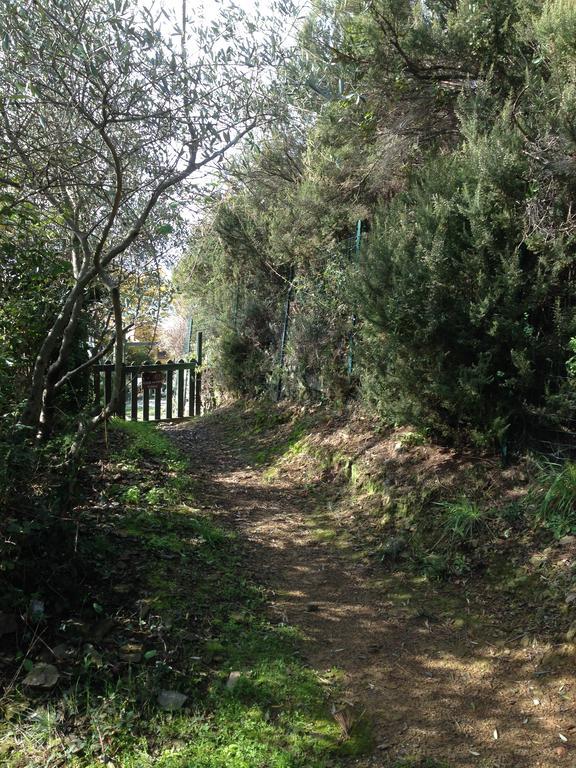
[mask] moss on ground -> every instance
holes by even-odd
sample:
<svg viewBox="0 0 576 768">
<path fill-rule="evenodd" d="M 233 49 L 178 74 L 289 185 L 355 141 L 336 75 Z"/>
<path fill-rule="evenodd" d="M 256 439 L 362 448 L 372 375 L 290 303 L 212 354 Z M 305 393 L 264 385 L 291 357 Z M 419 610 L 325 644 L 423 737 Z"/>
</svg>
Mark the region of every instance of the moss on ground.
<svg viewBox="0 0 576 768">
<path fill-rule="evenodd" d="M 26 668 L 21 667 L 11 690 L 2 699 L 4 721 L 0 727 L 0 756 L 5 768 L 30 768 L 56 764 L 77 768 L 93 768 L 106 764 L 121 768 L 322 768 L 335 765 L 341 755 L 357 755 L 369 748 L 371 739 L 368 724 L 362 723 L 345 739 L 331 714 L 326 687 L 298 656 L 300 639 L 295 629 L 269 621 L 262 589 L 244 577 L 241 546 L 234 534 L 217 526 L 208 512 L 197 508 L 197 489 L 187 473 L 186 461 L 169 440 L 150 425 L 124 422 L 111 426 L 103 476 L 96 490 L 106 520 L 85 553 L 101 576 L 97 594 L 81 597 L 94 603 L 94 607 L 82 606 L 79 633 L 69 630 L 70 661 L 57 662 L 63 674 L 53 690 L 32 692 L 20 684 Z M 188 697 L 182 709 L 171 713 L 160 710 L 157 700 L 160 690 L 174 690 Z M 101 638 L 93 627 L 108 618 L 115 628 Z M 296 433 L 292 433 L 282 450 L 297 443 Z M 126 641 L 136 654 L 126 662 Z M 40 648 L 34 648 L 27 657 L 34 662 Z M 54 643 L 64 633 L 54 630 Z"/>
</svg>

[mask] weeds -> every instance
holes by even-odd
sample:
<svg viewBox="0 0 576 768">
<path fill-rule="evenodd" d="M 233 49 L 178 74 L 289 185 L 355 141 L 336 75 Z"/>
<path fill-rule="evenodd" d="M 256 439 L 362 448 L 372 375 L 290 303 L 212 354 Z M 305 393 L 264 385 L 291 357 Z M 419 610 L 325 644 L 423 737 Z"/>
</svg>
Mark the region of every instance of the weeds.
<svg viewBox="0 0 576 768">
<path fill-rule="evenodd" d="M 55 661 L 63 674 L 53 691 L 33 694 L 18 686 L 3 703 L 4 722 L 0 727 L 0 762 L 8 768 L 33 768 L 63 761 L 70 768 L 89 768 L 112 763 L 118 768 L 247 768 L 264 764 L 269 768 L 322 768 L 333 763 L 339 753 L 360 754 L 369 744 L 365 727 L 353 730 L 345 743 L 329 709 L 326 689 L 298 656 L 299 636 L 294 629 L 268 620 L 262 590 L 245 578 L 240 544 L 233 534 L 215 525 L 211 516 L 193 507 L 196 489 L 187 472 L 185 458 L 151 425 L 124 423 L 112 425 L 106 473 L 97 497 L 101 508 L 94 519 L 100 521 L 89 540 L 80 539 L 86 570 L 99 577 L 82 585 L 69 609 L 80 617 L 66 620 L 45 635 L 51 648 L 64 642 L 71 648 L 71 661 Z M 179 691 L 189 697 L 182 711 L 162 713 L 156 699 L 162 689 Z M 227 683 L 231 671 L 239 673 L 239 682 L 232 691 Z M 34 663 L 48 651 L 41 645 L 30 655 Z M 98 627 L 107 622 L 115 628 L 101 637 Z M 122 472 L 130 473 L 123 484 Z"/>
<path fill-rule="evenodd" d="M 556 538 L 572 533 L 576 533 L 576 464 L 569 462 L 562 464 L 549 462 L 540 466 L 537 486 L 531 495 L 533 506 L 533 513 L 536 521 L 542 524 L 550 530 Z"/>
<path fill-rule="evenodd" d="M 442 510 L 442 524 L 443 533 L 452 543 L 460 543 L 469 541 L 475 537 L 484 533 L 489 527 L 489 513 L 481 508 L 477 503 L 465 498 L 452 502 L 438 502 L 437 506 Z"/>
</svg>

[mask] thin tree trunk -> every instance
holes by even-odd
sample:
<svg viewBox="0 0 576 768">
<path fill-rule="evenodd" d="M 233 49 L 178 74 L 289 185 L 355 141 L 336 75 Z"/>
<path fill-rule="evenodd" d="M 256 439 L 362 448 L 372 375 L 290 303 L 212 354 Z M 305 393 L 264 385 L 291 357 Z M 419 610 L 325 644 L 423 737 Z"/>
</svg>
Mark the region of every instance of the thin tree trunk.
<svg viewBox="0 0 576 768">
<path fill-rule="evenodd" d="M 62 343 L 63 337 L 77 302 L 83 295 L 84 290 L 91 278 L 87 273 L 79 277 L 67 297 L 59 314 L 44 339 L 35 361 L 29 393 L 20 421 L 25 426 L 34 428 L 39 426 L 42 409 L 46 375 L 50 365 L 50 361 L 58 345 Z"/>
<path fill-rule="evenodd" d="M 74 441 L 68 453 L 67 460 L 69 464 L 75 462 L 80 454 L 83 445 L 88 435 L 103 421 L 107 419 L 117 411 L 123 389 L 124 338 L 123 319 L 119 287 L 106 274 L 101 274 L 102 279 L 109 291 L 112 305 L 115 329 L 115 339 L 114 350 L 115 364 L 112 385 L 111 401 L 95 416 L 90 418 L 81 418 L 78 427 Z"/>
<path fill-rule="evenodd" d="M 39 417 L 39 429 L 42 437 L 46 437 L 51 433 L 53 418 L 53 404 L 56 384 L 65 365 L 68 360 L 72 346 L 74 342 L 80 319 L 84 298 L 81 293 L 72 309 L 68 323 L 63 333 L 57 359 L 49 366 L 44 379 L 44 386 L 42 400 L 42 408 Z"/>
<path fill-rule="evenodd" d="M 114 369 L 110 407 L 110 413 L 116 413 L 120 403 L 120 397 L 123 392 L 124 339 L 123 320 L 119 285 L 114 285 L 109 287 L 113 311 L 115 330 L 114 361 Z"/>
</svg>

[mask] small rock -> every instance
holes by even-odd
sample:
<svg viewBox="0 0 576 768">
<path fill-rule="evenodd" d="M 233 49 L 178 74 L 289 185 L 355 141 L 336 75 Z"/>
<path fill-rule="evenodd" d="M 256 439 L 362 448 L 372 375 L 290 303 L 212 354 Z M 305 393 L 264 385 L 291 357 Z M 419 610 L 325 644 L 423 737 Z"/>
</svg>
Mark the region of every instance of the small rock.
<svg viewBox="0 0 576 768">
<path fill-rule="evenodd" d="M 36 664 L 23 681 L 23 684 L 31 687 L 52 688 L 57 682 L 60 676 L 56 667 L 52 665 L 43 663 Z"/>
<path fill-rule="evenodd" d="M 230 673 L 226 683 L 226 687 L 228 690 L 232 690 L 235 688 L 242 676 L 242 673 L 238 671 L 234 671 Z"/>
<path fill-rule="evenodd" d="M 172 690 L 162 690 L 158 695 L 157 700 L 160 707 L 166 711 L 175 711 L 181 709 L 188 697 L 180 692 Z"/>
<path fill-rule="evenodd" d="M 73 647 L 65 643 L 60 643 L 51 649 L 53 656 L 58 660 L 72 657 L 74 655 L 75 651 Z"/>
<path fill-rule="evenodd" d="M 382 560 L 393 559 L 397 558 L 407 547 L 407 542 L 402 536 L 396 536 L 389 539 L 380 550 L 381 558 Z"/>
</svg>

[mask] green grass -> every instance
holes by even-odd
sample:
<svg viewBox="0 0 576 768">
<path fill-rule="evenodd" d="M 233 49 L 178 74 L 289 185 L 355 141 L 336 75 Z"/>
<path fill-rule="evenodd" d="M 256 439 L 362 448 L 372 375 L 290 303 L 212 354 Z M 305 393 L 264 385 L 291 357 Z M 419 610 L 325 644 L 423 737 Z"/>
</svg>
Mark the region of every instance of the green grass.
<svg viewBox="0 0 576 768">
<path fill-rule="evenodd" d="M 337 674 L 329 687 L 299 657 L 299 633 L 292 627 L 271 623 L 266 614 L 265 594 L 244 575 L 241 543 L 234 534 L 216 525 L 209 513 L 194 507 L 197 490 L 187 474 L 185 457 L 151 425 L 119 421 L 110 427 L 109 474 L 116 477 L 118 467 L 129 467 L 132 474 L 125 487 L 117 479 L 105 487 L 104 506 L 115 501 L 112 535 L 100 533 L 91 540 L 87 556 L 94 558 L 94 568 L 114 570 L 123 556 L 130 555 L 132 564 L 119 576 L 127 582 L 127 597 L 104 593 L 89 597 L 95 608 L 85 607 L 84 614 L 97 620 L 113 615 L 120 626 L 104 643 L 92 640 L 93 651 L 81 639 L 78 659 L 51 693 L 32 694 L 18 685 L 2 703 L 5 719 L 0 728 L 0 763 L 8 768 L 38 768 L 59 760 L 70 768 L 95 768 L 110 760 L 116 768 L 321 768 L 338 765 L 339 756 L 358 755 L 371 748 L 370 726 L 362 721 L 346 740 L 330 713 L 330 698 L 337 695 Z M 138 663 L 118 665 L 113 644 L 122 642 L 134 634 L 145 652 Z M 183 709 L 171 714 L 159 709 L 156 699 L 161 689 L 177 690 L 189 697 Z M 151 609 L 144 619 L 133 614 L 134 597 L 143 598 Z M 232 670 L 242 674 L 232 690 L 226 683 Z M 152 470 L 145 466 L 150 459 L 157 462 Z"/>
<path fill-rule="evenodd" d="M 453 502 L 441 502 L 437 504 L 442 513 L 441 525 L 445 533 L 450 540 L 460 542 L 469 540 L 474 537 L 486 532 L 489 524 L 489 513 L 478 504 L 466 498 Z"/>
<path fill-rule="evenodd" d="M 576 464 L 569 462 L 562 464 L 548 462 L 540 466 L 537 484 L 531 495 L 533 503 L 533 513 L 536 520 L 547 528 L 558 538 L 568 534 L 576 533 Z"/>
</svg>

